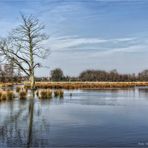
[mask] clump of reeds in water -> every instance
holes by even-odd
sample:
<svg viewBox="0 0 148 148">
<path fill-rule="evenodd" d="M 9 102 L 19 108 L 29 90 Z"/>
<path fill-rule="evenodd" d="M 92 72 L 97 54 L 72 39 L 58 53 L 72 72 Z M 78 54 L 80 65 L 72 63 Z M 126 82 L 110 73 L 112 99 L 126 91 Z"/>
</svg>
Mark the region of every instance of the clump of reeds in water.
<svg viewBox="0 0 148 148">
<path fill-rule="evenodd" d="M 54 96 L 57 97 L 63 98 L 64 94 L 64 91 L 62 90 L 55 90 L 54 92 Z"/>
<path fill-rule="evenodd" d="M 2 92 L 0 90 L 0 102 L 1 100 Z"/>
<path fill-rule="evenodd" d="M 12 100 L 15 96 L 13 91 L 8 91 L 6 92 L 7 100 Z"/>
<path fill-rule="evenodd" d="M 25 91 L 20 91 L 19 94 L 19 98 L 23 100 L 27 98 L 27 92 Z"/>
<path fill-rule="evenodd" d="M 36 94 L 38 98 L 39 96 L 39 91 L 37 89 Z"/>
<path fill-rule="evenodd" d="M 52 98 L 52 91 L 48 90 L 47 91 L 47 98 Z"/>
<path fill-rule="evenodd" d="M 0 101 L 11 100 L 15 97 L 14 92 L 12 91 L 1 91 L 0 94 Z"/>
<path fill-rule="evenodd" d="M 7 97 L 6 92 L 2 92 L 1 99 L 1 101 L 3 101 L 7 100 Z"/>
<path fill-rule="evenodd" d="M 52 91 L 48 90 L 40 90 L 40 92 L 37 92 L 37 97 L 38 95 L 40 99 L 48 99 L 52 98 Z"/>
<path fill-rule="evenodd" d="M 21 87 L 16 87 L 16 91 L 18 94 L 21 90 Z"/>
</svg>

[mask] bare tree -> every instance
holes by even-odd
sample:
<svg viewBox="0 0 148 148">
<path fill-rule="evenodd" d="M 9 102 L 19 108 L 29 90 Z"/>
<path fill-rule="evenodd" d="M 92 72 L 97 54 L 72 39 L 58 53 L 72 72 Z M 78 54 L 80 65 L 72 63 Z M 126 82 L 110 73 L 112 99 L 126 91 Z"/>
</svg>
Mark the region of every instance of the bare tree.
<svg viewBox="0 0 148 148">
<path fill-rule="evenodd" d="M 13 61 L 15 65 L 19 67 L 29 78 L 31 86 L 31 89 L 34 89 L 35 85 L 35 75 L 34 73 L 36 68 L 40 66 L 40 64 L 38 61 L 39 59 L 37 58 L 45 58 L 49 52 L 49 50 L 45 49 L 43 45 L 44 41 L 48 39 L 48 37 L 44 32 L 43 34 L 44 26 L 45 25 L 40 24 L 39 20 L 31 15 L 32 16 L 27 16 L 21 15 L 22 21 L 22 23 L 17 27 L 9 34 L 8 38 L 2 39 L 1 38 L 0 45 L 0 55 L 3 55 L 4 58 L 8 59 Z"/>
</svg>

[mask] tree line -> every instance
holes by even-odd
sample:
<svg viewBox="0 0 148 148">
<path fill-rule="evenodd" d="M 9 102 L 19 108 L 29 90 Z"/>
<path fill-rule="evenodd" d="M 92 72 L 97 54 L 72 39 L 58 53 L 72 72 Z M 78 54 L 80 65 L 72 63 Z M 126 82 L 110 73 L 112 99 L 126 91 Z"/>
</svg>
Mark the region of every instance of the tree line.
<svg viewBox="0 0 148 148">
<path fill-rule="evenodd" d="M 117 72 L 119 71 L 115 70 L 112 70 L 108 72 L 109 71 L 101 70 L 86 70 L 81 72 L 78 77 L 65 76 L 63 72 L 60 68 L 55 68 L 57 69 L 52 70 L 50 74 L 50 80 L 53 81 L 103 81 L 120 82 L 124 82 L 141 81 L 148 81 L 148 70 L 143 70 L 145 71 L 140 72 L 137 74 L 122 74 Z"/>
</svg>

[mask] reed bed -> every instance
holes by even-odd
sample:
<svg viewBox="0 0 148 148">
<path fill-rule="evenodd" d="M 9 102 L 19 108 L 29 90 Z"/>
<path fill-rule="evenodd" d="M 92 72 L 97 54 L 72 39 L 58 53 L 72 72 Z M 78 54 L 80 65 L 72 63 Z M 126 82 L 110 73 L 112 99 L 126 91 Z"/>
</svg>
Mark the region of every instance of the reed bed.
<svg viewBox="0 0 148 148">
<path fill-rule="evenodd" d="M 52 91 L 47 89 L 48 90 L 44 89 L 43 90 L 37 91 L 37 95 L 39 98 L 40 99 L 51 99 L 52 97 Z"/>
<path fill-rule="evenodd" d="M 6 96 L 7 94 L 7 100 L 12 100 L 15 96 L 14 92 L 12 91 L 7 91 Z"/>
<path fill-rule="evenodd" d="M 3 101 L 7 100 L 7 96 L 6 93 L 3 92 L 1 97 L 1 101 Z"/>
<path fill-rule="evenodd" d="M 57 97 L 63 98 L 64 94 L 64 91 L 62 90 L 55 90 L 54 92 L 54 96 Z"/>
<path fill-rule="evenodd" d="M 148 82 L 36 82 L 36 88 L 45 89 L 68 89 L 66 90 L 73 89 L 97 89 L 114 88 L 129 88 L 137 86 L 148 86 Z M 25 86 L 28 88 L 29 88 L 29 85 Z"/>
<path fill-rule="evenodd" d="M 12 91 L 0 91 L 0 101 L 11 100 L 15 97 L 14 92 Z"/>
</svg>

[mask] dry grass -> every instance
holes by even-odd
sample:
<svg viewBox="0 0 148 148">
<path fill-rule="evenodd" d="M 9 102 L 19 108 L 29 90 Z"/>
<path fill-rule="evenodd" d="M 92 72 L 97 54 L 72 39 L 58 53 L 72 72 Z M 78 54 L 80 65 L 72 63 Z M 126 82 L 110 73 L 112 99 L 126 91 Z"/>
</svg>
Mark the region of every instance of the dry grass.
<svg viewBox="0 0 148 148">
<path fill-rule="evenodd" d="M 64 94 L 63 90 L 55 90 L 54 92 L 54 96 L 57 97 L 63 98 Z"/>
<path fill-rule="evenodd" d="M 13 91 L 8 91 L 6 92 L 7 98 L 7 100 L 12 100 L 15 96 Z"/>
<path fill-rule="evenodd" d="M 3 101 L 7 100 L 7 96 L 5 92 L 3 92 L 1 97 L 1 101 Z"/>
<path fill-rule="evenodd" d="M 18 94 L 21 90 L 21 87 L 16 87 L 16 91 Z"/>
<path fill-rule="evenodd" d="M 12 91 L 0 91 L 0 101 L 11 100 L 15 97 L 14 92 Z"/>
<path fill-rule="evenodd" d="M 23 100 L 27 98 L 27 92 L 25 91 L 20 91 L 19 93 L 19 97 L 22 101 Z"/>
<path fill-rule="evenodd" d="M 96 89 L 113 88 L 128 88 L 138 86 L 148 86 L 148 82 L 36 82 L 36 87 L 38 88 L 45 89 L 49 88 L 47 89 Z M 26 86 L 29 87 L 29 85 Z"/>
<path fill-rule="evenodd" d="M 52 98 L 52 92 L 53 91 L 44 89 L 42 90 L 41 90 L 37 92 L 37 96 L 41 99 L 48 99 Z"/>
</svg>

